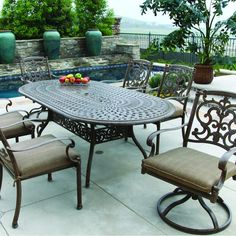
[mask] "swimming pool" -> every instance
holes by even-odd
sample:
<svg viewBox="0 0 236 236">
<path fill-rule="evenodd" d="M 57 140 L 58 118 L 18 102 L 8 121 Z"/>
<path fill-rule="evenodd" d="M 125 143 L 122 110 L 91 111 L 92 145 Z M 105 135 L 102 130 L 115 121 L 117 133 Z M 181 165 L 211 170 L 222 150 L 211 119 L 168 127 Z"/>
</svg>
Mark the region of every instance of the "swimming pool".
<svg viewBox="0 0 236 236">
<path fill-rule="evenodd" d="M 115 82 L 120 81 L 124 78 L 126 69 L 127 68 L 127 64 L 116 64 L 112 65 L 99 66 L 85 67 L 80 67 L 71 69 L 57 70 L 52 70 L 53 74 L 58 75 L 56 76 L 71 74 L 80 73 L 84 76 L 88 76 L 93 80 L 100 81 L 104 80 L 108 80 L 110 83 L 114 81 Z M 23 85 L 23 83 L 20 79 L 20 75 L 13 75 L 9 76 L 0 76 L 0 97 L 3 98 L 9 98 L 21 96 L 21 95 L 22 94 L 18 93 L 18 88 Z M 158 66 L 154 66 L 152 71 L 162 71 L 163 67 Z"/>
</svg>

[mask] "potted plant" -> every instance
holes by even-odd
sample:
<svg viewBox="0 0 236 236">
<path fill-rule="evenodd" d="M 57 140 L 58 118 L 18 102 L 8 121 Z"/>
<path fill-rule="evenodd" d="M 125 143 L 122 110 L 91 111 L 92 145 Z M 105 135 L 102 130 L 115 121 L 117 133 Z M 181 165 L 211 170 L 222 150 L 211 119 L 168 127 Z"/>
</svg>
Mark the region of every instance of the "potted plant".
<svg viewBox="0 0 236 236">
<path fill-rule="evenodd" d="M 114 16 L 113 11 L 107 8 L 107 0 L 86 0 L 88 1 L 75 0 L 77 17 L 78 19 L 80 34 L 85 36 L 87 54 L 90 56 L 97 56 L 101 53 L 102 39 L 102 33 L 109 35 L 109 29 L 112 35 L 112 26 L 114 23 Z"/>
<path fill-rule="evenodd" d="M 194 81 L 197 83 L 201 83 L 206 84 L 211 82 L 213 78 L 213 66 L 217 57 L 222 56 L 224 52 L 231 33 L 236 31 L 236 12 L 226 20 L 222 21 L 216 19 L 223 15 L 223 10 L 231 3 L 235 2 L 236 0 L 184 0 L 180 1 L 166 0 L 165 1 L 159 0 L 145 0 L 141 6 L 142 14 L 146 13 L 148 9 L 151 9 L 156 16 L 158 12 L 163 12 L 163 14 L 168 14 L 170 18 L 178 29 L 172 32 L 166 37 L 162 43 L 162 47 L 169 49 L 179 49 L 193 53 L 197 55 L 199 59 L 199 63 L 195 65 L 196 71 Z"/>
</svg>

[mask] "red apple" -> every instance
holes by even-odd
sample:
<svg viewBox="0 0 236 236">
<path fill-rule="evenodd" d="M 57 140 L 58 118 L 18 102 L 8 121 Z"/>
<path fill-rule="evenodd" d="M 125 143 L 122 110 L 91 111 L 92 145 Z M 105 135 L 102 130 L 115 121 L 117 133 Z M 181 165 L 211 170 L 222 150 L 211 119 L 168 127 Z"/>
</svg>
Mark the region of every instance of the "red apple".
<svg viewBox="0 0 236 236">
<path fill-rule="evenodd" d="M 59 79 L 60 83 L 64 83 L 66 78 L 66 76 L 61 76 Z"/>
</svg>

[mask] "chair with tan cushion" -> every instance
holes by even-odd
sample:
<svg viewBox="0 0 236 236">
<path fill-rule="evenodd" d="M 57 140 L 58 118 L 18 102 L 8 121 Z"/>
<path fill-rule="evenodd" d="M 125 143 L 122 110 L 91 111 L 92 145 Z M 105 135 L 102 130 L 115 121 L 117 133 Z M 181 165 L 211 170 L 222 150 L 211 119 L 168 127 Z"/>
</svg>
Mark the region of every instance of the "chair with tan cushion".
<svg viewBox="0 0 236 236">
<path fill-rule="evenodd" d="M 174 191 L 163 196 L 159 200 L 157 204 L 157 209 L 160 216 L 166 223 L 175 228 L 188 233 L 197 234 L 202 234 L 215 233 L 224 230 L 231 222 L 231 214 L 230 210 L 219 195 L 219 193 L 227 179 L 232 178 L 236 181 L 236 167 L 235 163 L 236 145 L 236 94 L 226 92 L 214 91 L 197 91 L 184 139 L 183 147 L 173 149 L 155 156 L 155 145 L 153 141 L 157 135 L 168 130 L 168 129 L 154 132 L 149 136 L 147 141 L 148 145 L 152 147 L 149 157 L 142 162 L 142 174 L 146 173 L 178 187 Z M 206 212 L 209 217 L 205 219 L 206 223 L 205 228 L 198 225 L 199 220 L 198 217 L 192 223 L 196 223 L 197 227 L 193 227 L 185 224 L 181 220 L 183 216 L 176 214 L 178 208 L 191 215 L 192 208 L 187 205 L 181 207 L 179 206 L 189 200 L 197 200 Z M 200 149 L 207 144 L 215 145 L 227 151 L 221 156 L 215 156 L 212 152 L 215 148 L 209 149 L 209 153 L 206 153 Z M 203 199 L 208 199 L 212 203 L 217 203 L 219 209 L 223 210 L 224 213 L 218 211 L 214 211 L 207 205 Z M 190 142 L 202 144 L 199 149 L 194 149 L 187 146 Z M 219 219 L 219 212 L 220 212 L 220 218 L 225 215 L 225 219 Z M 203 213 L 200 211 L 195 215 Z M 172 128 L 171 130 L 175 130 L 178 128 Z"/>
<path fill-rule="evenodd" d="M 19 137 L 27 135 L 31 135 L 32 138 L 34 138 L 35 125 L 30 121 L 24 122 L 22 122 L 23 119 L 28 118 L 29 114 L 28 112 L 24 110 L 20 110 L 10 111 L 8 110 L 9 106 L 12 106 L 12 101 L 8 99 L 2 98 L 0 100 L 1 104 L 6 103 L 6 112 L 0 114 L 0 126 L 6 127 L 3 130 L 4 134 L 7 139 L 14 138 L 15 138 L 17 142 L 19 141 Z M 16 123 L 19 122 L 17 125 L 13 126 L 10 125 Z"/>
<path fill-rule="evenodd" d="M 156 123 L 157 130 L 160 130 L 161 123 L 167 121 L 179 118 L 181 119 L 181 123 L 184 124 L 185 120 L 186 113 L 186 109 L 188 98 L 191 88 L 195 71 L 194 68 L 182 65 L 178 65 L 172 64 L 174 65 L 166 65 L 164 71 L 163 76 L 160 82 L 160 85 L 157 90 L 157 96 L 162 98 L 167 99 L 174 105 L 176 110 L 174 114 L 167 118 Z M 156 142 L 156 155 L 159 151 L 159 137 L 157 137 Z M 182 136 L 184 136 L 185 131 L 182 127 Z"/>
<path fill-rule="evenodd" d="M 77 193 L 77 209 L 82 209 L 81 184 L 81 169 L 80 156 L 72 149 L 74 146 L 74 140 L 66 138 L 61 139 L 56 137 L 52 135 L 47 135 L 32 139 L 16 143 L 12 145 L 9 144 L 3 132 L 3 126 L 0 129 L 0 137 L 3 144 L 4 148 L 0 150 L 0 186 L 1 188 L 3 177 L 3 165 L 13 179 L 17 191 L 15 212 L 12 224 L 12 227 L 15 228 L 18 226 L 18 219 L 20 211 L 21 205 L 21 199 L 22 191 L 21 182 L 24 180 L 36 177 L 41 175 L 50 174 L 53 172 L 63 170 L 63 169 L 75 167 L 76 171 Z"/>
</svg>

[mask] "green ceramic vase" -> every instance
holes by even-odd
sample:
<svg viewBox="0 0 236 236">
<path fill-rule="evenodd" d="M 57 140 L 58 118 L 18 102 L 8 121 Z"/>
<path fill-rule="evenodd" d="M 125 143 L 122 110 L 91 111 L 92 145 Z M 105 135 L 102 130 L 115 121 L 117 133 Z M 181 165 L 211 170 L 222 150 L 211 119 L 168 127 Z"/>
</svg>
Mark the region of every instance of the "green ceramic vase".
<svg viewBox="0 0 236 236">
<path fill-rule="evenodd" d="M 0 63 L 5 64 L 13 63 L 15 56 L 15 44 L 16 46 L 15 39 L 15 35 L 9 30 L 1 30 L 0 33 Z"/>
<path fill-rule="evenodd" d="M 86 46 L 87 54 L 90 56 L 96 56 L 100 55 L 102 43 L 102 33 L 97 29 L 89 29 L 85 34 L 86 42 Z"/>
<path fill-rule="evenodd" d="M 48 58 L 49 59 L 58 59 L 60 54 L 60 35 L 58 31 L 56 30 L 46 30 L 43 35 L 43 42 L 45 54 Z"/>
</svg>

